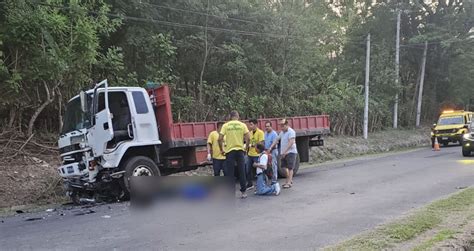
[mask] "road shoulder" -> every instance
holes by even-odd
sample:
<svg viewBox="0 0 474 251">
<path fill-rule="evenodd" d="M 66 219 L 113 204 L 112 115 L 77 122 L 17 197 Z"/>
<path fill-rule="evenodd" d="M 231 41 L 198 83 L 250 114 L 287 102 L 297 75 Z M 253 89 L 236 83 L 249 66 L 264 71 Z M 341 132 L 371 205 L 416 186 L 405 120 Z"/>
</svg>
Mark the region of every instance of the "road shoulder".
<svg viewBox="0 0 474 251">
<path fill-rule="evenodd" d="M 436 201 L 419 209 L 414 210 L 403 217 L 379 226 L 372 230 L 362 233 L 340 243 L 324 248 L 327 250 L 379 250 L 386 249 L 409 250 L 429 250 L 435 247 L 461 246 L 471 242 L 466 240 L 466 232 L 470 229 L 474 229 L 472 222 L 474 219 L 474 188 L 470 188 L 460 188 L 462 190 L 447 197 Z M 458 237 L 459 243 L 451 242 Z M 466 231 L 459 230 L 466 229 Z"/>
</svg>

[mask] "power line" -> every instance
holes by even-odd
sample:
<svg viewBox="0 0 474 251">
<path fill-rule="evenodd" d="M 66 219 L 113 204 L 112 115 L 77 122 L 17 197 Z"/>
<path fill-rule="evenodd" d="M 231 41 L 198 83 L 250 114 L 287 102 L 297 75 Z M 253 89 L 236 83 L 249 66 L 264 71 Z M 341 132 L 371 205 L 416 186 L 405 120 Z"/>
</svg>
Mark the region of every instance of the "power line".
<svg viewBox="0 0 474 251">
<path fill-rule="evenodd" d="M 101 14 L 109 17 L 118 18 L 126 20 L 136 21 L 143 22 L 154 23 L 177 27 L 186 28 L 192 28 L 207 29 L 212 31 L 225 32 L 230 32 L 239 34 L 244 35 L 253 35 L 251 36 L 265 35 L 271 37 L 278 38 L 291 37 L 295 36 L 288 36 L 281 34 L 272 33 L 240 30 L 208 26 L 208 27 L 200 25 L 192 24 L 180 23 L 167 21 L 150 18 L 146 18 L 136 17 L 124 15 L 109 13 L 99 13 L 95 11 L 88 11 L 88 13 L 97 15 Z M 35 4 L 45 6 L 61 9 L 72 9 L 71 7 L 54 5 L 45 3 L 36 2 Z"/>
<path fill-rule="evenodd" d="M 193 10 L 182 9 L 178 8 L 160 5 L 148 3 L 144 3 L 140 2 L 140 4 L 142 4 L 158 8 L 167 9 L 177 11 L 190 13 L 205 16 L 212 17 L 220 19 L 230 20 L 240 22 L 257 24 L 262 25 L 267 25 L 265 24 L 253 21 L 243 19 L 227 17 L 220 16 L 206 13 Z"/>
<path fill-rule="evenodd" d="M 200 25 L 192 24 L 180 23 L 155 19 L 151 18 L 143 18 L 111 13 L 101 13 L 94 11 L 86 11 L 90 14 L 99 15 L 99 14 L 114 18 L 119 18 L 125 20 L 141 22 L 152 23 L 181 28 L 185 28 L 206 29 L 217 32 L 225 32 L 248 36 L 265 36 L 273 38 L 305 39 L 320 39 L 319 37 L 303 36 L 287 35 L 275 33 L 266 32 L 250 31 L 233 29 L 217 27 L 208 26 L 208 27 Z M 68 6 L 62 6 L 39 2 L 33 1 L 29 3 L 39 5 L 46 6 L 65 10 L 74 8 Z M 350 44 L 365 45 L 365 41 L 342 39 L 341 43 Z M 416 44 L 409 44 L 401 45 L 399 46 L 404 47 L 419 48 L 416 46 L 421 46 L 425 43 L 418 43 Z M 218 17 L 220 16 L 210 15 L 219 18 L 232 20 L 235 18 Z M 429 42 L 428 45 L 435 44 L 439 44 L 443 42 L 441 41 L 437 42 Z M 173 8 L 174 9 L 182 11 L 193 12 L 195 11 Z M 264 25 L 264 24 L 256 22 L 245 20 L 239 20 L 244 21 L 252 22 L 258 24 Z M 454 41 L 450 43 L 467 42 L 465 41 Z M 378 46 L 376 43 L 370 43 L 374 46 Z M 4 4 L 7 2 L 3 1 L 0 4 Z M 165 6 L 159 6 L 163 7 L 169 8 Z M 205 15 L 205 13 L 199 13 Z"/>
<path fill-rule="evenodd" d="M 275 38 L 304 39 L 321 39 L 318 37 L 300 36 L 279 34 L 275 33 L 264 32 L 250 31 L 231 29 L 218 27 L 206 26 L 199 25 L 193 24 L 180 23 L 167 21 L 150 18 L 143 18 L 111 13 L 101 13 L 94 11 L 87 11 L 87 13 L 97 15 L 104 15 L 109 17 L 118 18 L 125 20 L 141 22 L 153 23 L 176 27 L 183 28 L 189 28 L 206 29 L 217 32 L 228 32 L 237 34 L 241 35 L 252 36 L 265 36 Z M 34 4 L 44 6 L 65 10 L 69 10 L 74 9 L 70 6 L 62 6 L 56 5 L 40 2 L 35 1 L 31 1 L 30 4 Z M 342 43 L 347 43 L 363 45 L 366 43 L 362 41 L 346 40 Z M 238 20 L 233 18 L 226 18 L 213 15 L 216 17 L 228 19 Z M 189 11 L 184 9 L 172 8 L 183 11 Z M 249 21 L 255 23 L 263 25 L 265 24 Z M 0 2 L 0 4 L 4 4 L 7 2 Z M 206 15 L 204 12 L 200 14 Z M 247 21 L 249 20 L 239 20 L 242 21 Z M 188 12 L 194 12 L 193 10 Z"/>
<path fill-rule="evenodd" d="M 109 13 L 99 13 L 95 11 L 88 11 L 88 13 L 97 15 L 101 14 L 109 17 L 118 18 L 125 20 L 135 21 L 140 22 L 153 23 L 182 28 L 188 28 L 207 29 L 212 31 L 221 32 L 227 32 L 234 33 L 242 35 L 255 36 L 265 36 L 275 38 L 303 39 L 319 39 L 319 37 L 307 37 L 301 36 L 287 35 L 274 33 L 251 31 L 249 31 L 232 29 L 216 27 L 191 24 L 180 23 L 167 21 L 150 18 L 146 18 L 136 17 L 124 15 Z M 34 2 L 35 4 L 45 6 L 61 9 L 72 9 L 72 7 L 65 6 L 61 6 L 50 4 L 38 2 Z M 345 42 L 349 43 L 362 44 L 366 43 L 359 41 L 353 41 L 347 40 Z"/>
<path fill-rule="evenodd" d="M 428 42 L 428 45 L 438 45 L 444 42 L 449 43 L 465 43 L 474 42 L 474 40 L 467 39 L 469 40 L 459 41 L 453 41 L 449 42 L 443 41 L 438 41 Z M 425 43 L 415 43 L 411 44 L 399 45 L 402 47 L 419 48 L 424 48 L 419 46 L 425 46 Z"/>
</svg>

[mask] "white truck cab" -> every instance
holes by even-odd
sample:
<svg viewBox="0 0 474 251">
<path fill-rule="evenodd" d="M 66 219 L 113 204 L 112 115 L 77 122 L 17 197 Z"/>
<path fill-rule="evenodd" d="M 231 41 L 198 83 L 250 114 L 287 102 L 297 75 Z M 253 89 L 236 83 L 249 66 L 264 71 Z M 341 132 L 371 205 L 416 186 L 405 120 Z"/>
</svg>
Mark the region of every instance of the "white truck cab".
<svg viewBox="0 0 474 251">
<path fill-rule="evenodd" d="M 152 104 L 146 90 L 138 87 L 108 87 L 107 79 L 96 85 L 94 89 L 83 92 L 69 101 L 66 111 L 63 131 L 58 143 L 63 164 L 58 168 L 59 175 L 64 178 L 67 192 L 76 203 L 87 190 L 93 191 L 102 189 L 110 190 L 107 184 L 114 179 L 119 179 L 125 176 L 160 175 L 157 165 L 159 161 L 158 147 L 161 143 L 158 134 L 158 129 Z M 127 179 L 120 183 L 128 187 Z"/>
</svg>

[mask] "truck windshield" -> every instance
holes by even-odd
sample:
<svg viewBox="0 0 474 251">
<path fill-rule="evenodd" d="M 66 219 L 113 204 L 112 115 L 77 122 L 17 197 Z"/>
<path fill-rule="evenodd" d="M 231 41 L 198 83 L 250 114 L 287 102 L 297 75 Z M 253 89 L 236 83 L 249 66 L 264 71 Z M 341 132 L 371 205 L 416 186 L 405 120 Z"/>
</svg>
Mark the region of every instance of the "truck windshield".
<svg viewBox="0 0 474 251">
<path fill-rule="evenodd" d="M 84 129 L 87 125 L 88 124 L 88 120 L 86 119 L 86 115 L 82 112 L 80 99 L 79 97 L 74 99 L 67 104 L 66 110 L 63 123 L 64 122 L 62 130 L 62 134 L 76 130 Z"/>
<path fill-rule="evenodd" d="M 464 124 L 464 121 L 463 116 L 453 116 L 451 117 L 441 117 L 439 120 L 438 125 L 449 125 L 460 124 Z"/>
</svg>

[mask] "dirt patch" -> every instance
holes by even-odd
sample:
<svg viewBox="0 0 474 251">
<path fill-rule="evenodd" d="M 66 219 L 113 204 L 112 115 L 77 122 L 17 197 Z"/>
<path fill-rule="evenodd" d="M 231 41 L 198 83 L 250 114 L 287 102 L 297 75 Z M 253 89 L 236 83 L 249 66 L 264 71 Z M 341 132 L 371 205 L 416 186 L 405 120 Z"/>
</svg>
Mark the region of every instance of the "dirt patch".
<svg viewBox="0 0 474 251">
<path fill-rule="evenodd" d="M 425 146 L 429 146 L 431 144 L 430 137 L 430 132 L 429 128 L 420 128 L 422 129 L 410 130 L 388 130 L 369 134 L 368 140 L 365 140 L 361 137 L 335 136 L 325 137 L 325 145 L 322 147 L 313 147 L 310 151 L 310 164 L 319 163 L 344 158 L 359 156 L 369 154 L 388 152 L 396 150 Z"/>
<path fill-rule="evenodd" d="M 39 137 L 27 138 L 17 134 L 11 133 L 3 133 L 0 137 L 0 208 L 31 204 L 37 204 L 56 203 L 64 200 L 64 193 L 62 189 L 61 179 L 57 173 L 56 166 L 59 165 L 59 155 L 53 144 Z M 42 142 L 41 144 L 36 142 Z"/>
</svg>

